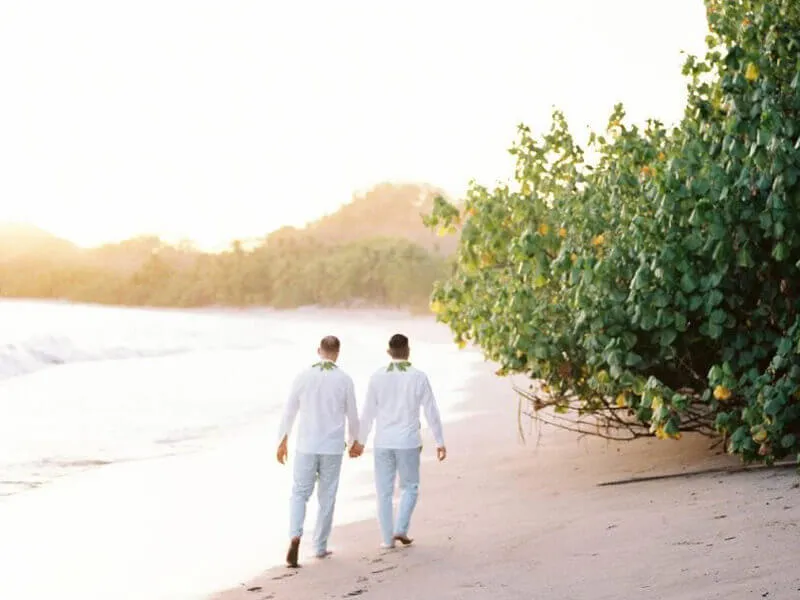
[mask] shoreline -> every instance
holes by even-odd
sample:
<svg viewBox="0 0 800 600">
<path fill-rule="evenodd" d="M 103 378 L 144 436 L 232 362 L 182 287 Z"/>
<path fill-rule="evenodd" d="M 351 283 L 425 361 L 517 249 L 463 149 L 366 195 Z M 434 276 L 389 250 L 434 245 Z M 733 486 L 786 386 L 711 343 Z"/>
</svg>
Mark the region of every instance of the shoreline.
<svg viewBox="0 0 800 600">
<path fill-rule="evenodd" d="M 466 417 L 445 426 L 449 455 L 445 463 L 423 462 L 420 498 L 412 526 L 413 547 L 381 552 L 375 518 L 335 527 L 330 541 L 335 556 L 323 561 L 307 560 L 299 571 L 275 566 L 236 587 L 210 596 L 210 600 L 294 600 L 353 597 L 386 600 L 417 598 L 481 598 L 505 600 L 539 597 L 593 600 L 631 598 L 647 593 L 661 599 L 702 600 L 766 594 L 772 598 L 792 598 L 800 589 L 800 574 L 793 568 L 800 508 L 796 476 L 789 470 L 742 473 L 736 476 L 709 474 L 603 487 L 598 484 L 615 479 L 676 473 L 740 464 L 735 458 L 711 452 L 706 438 L 687 436 L 680 441 L 647 439 L 619 445 L 596 439 L 578 440 L 574 434 L 547 428 L 524 443 L 519 440 L 514 395 L 507 381 L 494 377 L 488 364 L 479 365 L 468 383 L 467 400 L 455 410 Z M 279 557 L 265 557 L 265 563 L 283 562 Z M 257 537 L 274 533 L 253 531 Z"/>
</svg>

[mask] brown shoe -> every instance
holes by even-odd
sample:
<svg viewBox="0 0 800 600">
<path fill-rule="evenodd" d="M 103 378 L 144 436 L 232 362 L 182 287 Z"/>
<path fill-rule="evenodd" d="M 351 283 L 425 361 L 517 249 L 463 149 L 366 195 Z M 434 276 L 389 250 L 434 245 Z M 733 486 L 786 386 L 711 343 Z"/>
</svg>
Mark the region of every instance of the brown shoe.
<svg viewBox="0 0 800 600">
<path fill-rule="evenodd" d="M 398 534 L 394 536 L 394 540 L 400 542 L 403 546 L 407 546 L 412 544 L 414 540 L 410 538 L 406 535 L 402 534 Z"/>
<path fill-rule="evenodd" d="M 286 563 L 289 568 L 299 568 L 298 558 L 299 554 L 300 538 L 292 538 L 289 549 L 286 556 Z"/>
</svg>

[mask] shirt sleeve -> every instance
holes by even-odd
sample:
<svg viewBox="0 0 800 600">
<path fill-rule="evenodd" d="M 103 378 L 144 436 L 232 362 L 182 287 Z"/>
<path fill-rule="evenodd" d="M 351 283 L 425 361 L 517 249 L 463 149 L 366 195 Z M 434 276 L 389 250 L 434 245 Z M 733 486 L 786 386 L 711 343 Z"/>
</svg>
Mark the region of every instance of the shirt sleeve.
<svg viewBox="0 0 800 600">
<path fill-rule="evenodd" d="M 373 377 L 369 382 L 365 404 L 362 410 L 359 435 L 359 441 L 362 445 L 366 445 L 369 436 L 377 414 L 377 385 Z"/>
<path fill-rule="evenodd" d="M 427 376 L 423 375 L 420 386 L 421 402 L 427 423 L 431 430 L 437 447 L 445 447 L 441 418 L 438 407 L 429 381 Z"/>
<path fill-rule="evenodd" d="M 349 432 L 349 442 L 352 443 L 359 439 L 359 419 L 356 400 L 354 383 L 352 379 L 348 377 L 346 393 L 346 410 Z"/>
<path fill-rule="evenodd" d="M 302 383 L 302 374 L 295 379 L 292 386 L 289 397 L 285 405 L 284 411 L 280 425 L 278 436 L 279 443 L 290 434 L 300 408 L 300 402 Z"/>
</svg>

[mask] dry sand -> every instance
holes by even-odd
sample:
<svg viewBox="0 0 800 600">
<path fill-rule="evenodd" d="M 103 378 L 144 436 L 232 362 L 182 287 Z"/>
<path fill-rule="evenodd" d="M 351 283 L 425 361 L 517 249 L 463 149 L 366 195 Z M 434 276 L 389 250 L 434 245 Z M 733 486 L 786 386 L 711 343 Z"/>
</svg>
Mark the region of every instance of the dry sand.
<svg viewBox="0 0 800 600">
<path fill-rule="evenodd" d="M 370 521 L 335 528 L 331 542 L 336 555 L 325 561 L 307 561 L 302 569 L 271 568 L 251 582 L 214 596 L 215 600 L 319 600 L 331 598 L 361 598 L 373 600 L 446 599 L 538 600 L 671 599 L 690 600 L 766 598 L 773 600 L 800 598 L 800 490 L 794 469 L 702 475 L 600 487 L 596 484 L 636 476 L 656 475 L 738 464 L 734 459 L 708 451 L 708 440 L 685 438 L 679 442 L 648 440 L 618 445 L 594 439 L 577 440 L 576 435 L 548 428 L 522 445 L 517 437 L 516 401 L 506 381 L 493 378 L 488 367 L 476 375 L 467 407 L 474 415 L 446 428 L 450 458 L 443 464 L 424 463 L 421 493 L 411 532 L 416 541 L 412 547 L 385 552 L 378 549 L 377 523 Z"/>
</svg>

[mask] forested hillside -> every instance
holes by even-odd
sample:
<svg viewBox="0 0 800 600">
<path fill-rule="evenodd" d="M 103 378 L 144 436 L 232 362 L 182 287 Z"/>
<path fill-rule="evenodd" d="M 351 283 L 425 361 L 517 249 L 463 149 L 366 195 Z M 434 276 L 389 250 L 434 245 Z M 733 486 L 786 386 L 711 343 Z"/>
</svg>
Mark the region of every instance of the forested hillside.
<svg viewBox="0 0 800 600">
<path fill-rule="evenodd" d="M 339 306 L 352 304 L 413 308 L 426 306 L 434 281 L 447 274 L 447 254 L 453 248 L 439 245 L 440 240 L 423 226 L 420 215 L 431 210 L 434 197 L 442 192 L 430 186 L 411 184 L 382 184 L 357 197 L 338 211 L 300 229 L 286 227 L 273 232 L 253 245 L 234 240 L 229 250 L 221 253 L 203 253 L 188 243 L 171 245 L 154 236 L 145 236 L 86 250 L 37 229 L 17 226 L 0 228 L 0 297 L 59 299 L 108 304 L 189 307 L 216 305 L 264 305 L 284 308 L 308 305 Z"/>
</svg>

